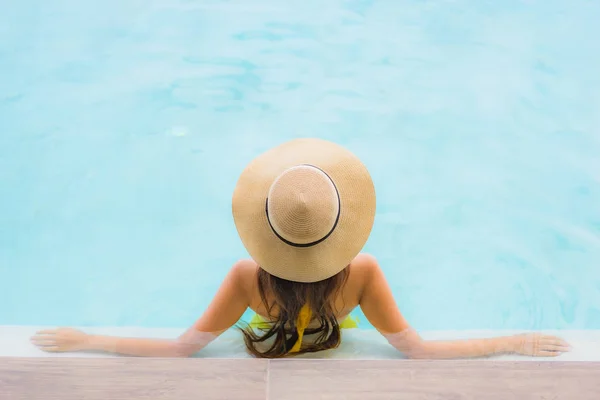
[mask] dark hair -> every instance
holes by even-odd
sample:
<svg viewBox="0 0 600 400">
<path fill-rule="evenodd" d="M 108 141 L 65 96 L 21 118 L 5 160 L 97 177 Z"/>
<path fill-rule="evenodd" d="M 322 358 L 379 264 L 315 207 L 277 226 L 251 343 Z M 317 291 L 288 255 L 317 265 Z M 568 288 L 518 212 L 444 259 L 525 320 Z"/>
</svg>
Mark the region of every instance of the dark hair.
<svg viewBox="0 0 600 400">
<path fill-rule="evenodd" d="M 319 321 L 319 326 L 312 328 L 306 328 L 305 335 L 319 334 L 309 343 L 303 343 L 300 350 L 292 355 L 320 351 L 338 347 L 341 339 L 340 329 L 334 308 L 336 294 L 346 283 L 349 273 L 349 266 L 339 273 L 325 280 L 312 283 L 295 282 L 279 278 L 266 272 L 263 268 L 258 269 L 257 277 L 258 289 L 262 302 L 267 310 L 269 321 L 265 321 L 267 327 L 261 327 L 262 335 L 258 334 L 251 326 L 240 327 L 248 351 L 257 358 L 279 358 L 287 356 L 298 339 L 298 333 L 296 329 L 296 321 L 302 307 L 306 304 L 311 308 L 313 318 Z M 265 342 L 272 337 L 276 337 L 271 346 L 262 352 L 257 348 L 257 344 Z M 269 304 L 267 299 L 268 295 L 273 301 Z M 277 313 L 275 317 L 273 311 Z"/>
</svg>

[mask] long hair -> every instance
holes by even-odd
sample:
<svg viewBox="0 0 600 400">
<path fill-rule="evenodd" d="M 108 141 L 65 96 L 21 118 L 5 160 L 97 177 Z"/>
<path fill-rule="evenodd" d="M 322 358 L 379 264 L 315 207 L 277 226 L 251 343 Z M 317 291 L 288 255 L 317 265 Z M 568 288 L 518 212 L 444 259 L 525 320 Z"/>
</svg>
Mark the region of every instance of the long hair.
<svg viewBox="0 0 600 400">
<path fill-rule="evenodd" d="M 305 335 L 316 335 L 310 343 L 303 343 L 300 350 L 293 355 L 320 351 L 338 347 L 341 340 L 341 334 L 335 310 L 335 297 L 346 283 L 349 273 L 349 266 L 339 273 L 325 280 L 312 283 L 305 283 L 290 281 L 276 277 L 259 268 L 257 275 L 258 288 L 261 300 L 267 311 L 269 319 L 266 323 L 266 327 L 259 328 L 261 335 L 250 326 L 240 327 L 248 351 L 257 358 L 279 358 L 287 356 L 298 339 L 298 333 L 296 329 L 296 321 L 302 307 L 306 304 L 310 307 L 313 316 L 320 324 L 314 328 L 306 328 Z M 262 351 L 257 348 L 257 344 L 263 344 L 274 336 L 274 341 L 269 347 Z M 271 303 L 267 302 L 269 298 L 273 299 Z M 277 316 L 273 315 L 276 310 Z"/>
</svg>

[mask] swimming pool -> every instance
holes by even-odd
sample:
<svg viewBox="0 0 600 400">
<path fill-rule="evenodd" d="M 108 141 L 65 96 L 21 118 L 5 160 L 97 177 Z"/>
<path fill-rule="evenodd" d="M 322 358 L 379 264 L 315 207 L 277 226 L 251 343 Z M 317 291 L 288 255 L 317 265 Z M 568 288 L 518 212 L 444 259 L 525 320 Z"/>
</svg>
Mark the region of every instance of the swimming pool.
<svg viewBox="0 0 600 400">
<path fill-rule="evenodd" d="M 312 136 L 339 142 L 359 155 L 373 175 L 379 197 L 375 228 L 365 250 L 378 256 L 404 314 L 417 329 L 427 331 L 510 330 L 600 331 L 600 87 L 599 2 L 578 0 L 568 4 L 558 1 L 329 1 L 189 1 L 183 0 L 78 2 L 29 0 L 4 4 L 0 24 L 0 325 L 21 327 L 67 325 L 95 327 L 182 328 L 192 323 L 207 305 L 229 266 L 245 254 L 232 222 L 230 200 L 235 181 L 246 163 L 260 152 L 290 138 Z"/>
</svg>

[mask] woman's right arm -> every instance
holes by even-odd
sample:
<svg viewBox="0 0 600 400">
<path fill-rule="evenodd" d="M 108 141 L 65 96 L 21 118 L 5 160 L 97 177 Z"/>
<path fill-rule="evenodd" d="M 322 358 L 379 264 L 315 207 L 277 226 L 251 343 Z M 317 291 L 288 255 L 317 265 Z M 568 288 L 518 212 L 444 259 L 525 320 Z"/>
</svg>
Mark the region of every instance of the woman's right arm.
<svg viewBox="0 0 600 400">
<path fill-rule="evenodd" d="M 177 338 L 173 339 L 122 337 L 99 335 L 90 335 L 76 329 L 66 328 L 52 329 L 38 332 L 31 339 L 34 345 L 45 351 L 54 352 L 99 351 L 133 356 L 150 357 L 189 357 L 202 349 L 223 332 L 235 324 L 245 311 L 249 304 L 249 297 L 247 289 L 247 282 L 253 282 L 256 271 L 255 264 L 247 259 L 238 262 L 231 268 L 205 312 L 194 325 Z"/>
<path fill-rule="evenodd" d="M 375 258 L 368 255 L 361 255 L 361 269 L 364 275 L 364 284 L 359 303 L 363 312 L 371 324 L 397 349 L 409 358 L 432 359 L 448 359 L 481 357 L 505 353 L 515 353 L 533 356 L 557 356 L 569 350 L 569 345 L 563 340 L 557 337 L 538 334 L 527 334 L 481 339 L 438 341 L 423 340 L 416 331 L 412 329 L 401 313 L 396 304 L 387 281 Z"/>
</svg>

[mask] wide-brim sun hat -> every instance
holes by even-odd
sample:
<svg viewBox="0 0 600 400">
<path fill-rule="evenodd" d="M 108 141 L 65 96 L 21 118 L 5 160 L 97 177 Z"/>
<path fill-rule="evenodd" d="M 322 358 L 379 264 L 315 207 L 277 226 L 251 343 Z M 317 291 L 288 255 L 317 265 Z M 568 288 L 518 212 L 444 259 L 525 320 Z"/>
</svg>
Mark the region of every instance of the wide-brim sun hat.
<svg viewBox="0 0 600 400">
<path fill-rule="evenodd" d="M 232 211 L 237 231 L 244 246 L 254 261 L 268 273 L 286 280 L 298 282 L 317 282 L 331 277 L 342 271 L 362 250 L 371 232 L 375 218 L 376 200 L 374 184 L 366 166 L 349 150 L 335 143 L 319 139 L 303 138 L 285 142 L 261 154 L 249 163 L 239 178 L 233 194 Z"/>
</svg>

